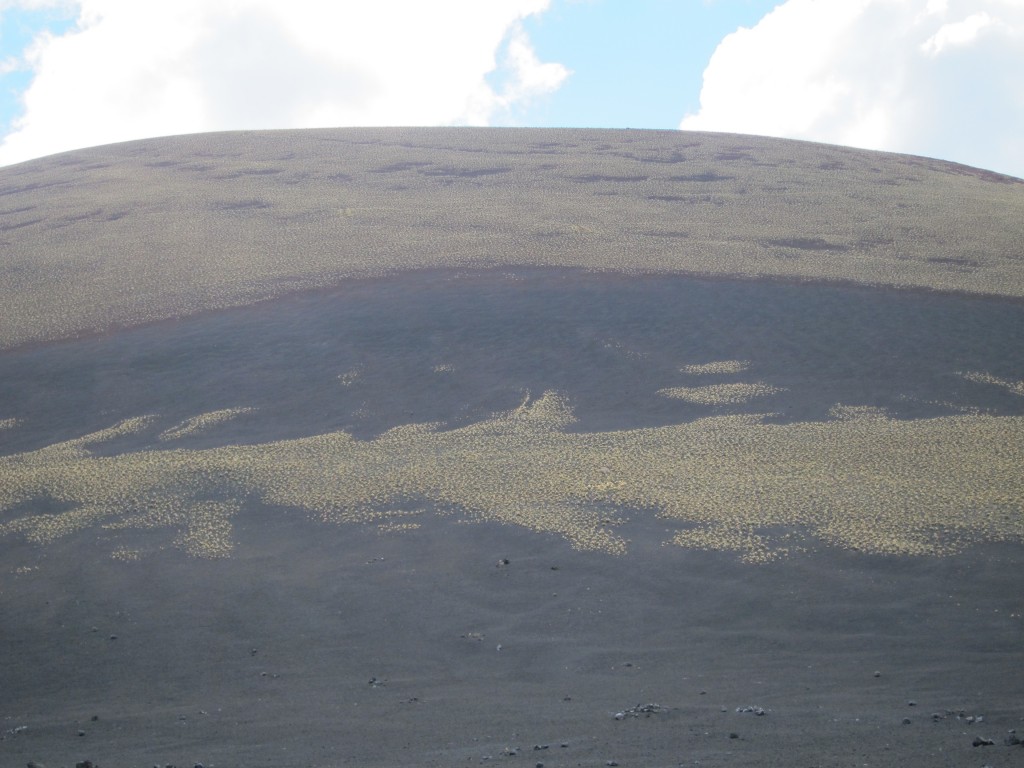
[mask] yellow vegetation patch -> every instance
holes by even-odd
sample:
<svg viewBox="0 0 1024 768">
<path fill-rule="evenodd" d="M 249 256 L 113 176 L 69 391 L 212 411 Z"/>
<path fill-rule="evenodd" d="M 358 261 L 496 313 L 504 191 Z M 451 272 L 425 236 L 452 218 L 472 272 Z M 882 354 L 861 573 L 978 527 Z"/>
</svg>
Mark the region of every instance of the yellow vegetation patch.
<svg viewBox="0 0 1024 768">
<path fill-rule="evenodd" d="M 361 375 L 361 370 L 357 368 L 336 376 L 341 385 L 347 387 L 355 383 Z"/>
<path fill-rule="evenodd" d="M 984 372 L 963 372 L 959 375 L 972 382 L 990 384 L 1000 387 L 1016 395 L 1024 396 L 1024 381 L 1013 381 L 996 377 Z"/>
<path fill-rule="evenodd" d="M 829 416 L 833 418 L 844 420 L 855 419 L 887 419 L 888 415 L 885 409 L 869 406 L 847 406 L 838 404 L 829 409 Z"/>
<path fill-rule="evenodd" d="M 671 543 L 684 548 L 719 551 L 731 551 L 737 553 L 745 563 L 763 563 L 778 559 L 789 554 L 789 550 L 770 543 L 768 539 L 753 531 L 749 527 L 724 525 L 716 523 L 704 527 L 691 529 L 679 532 L 672 538 Z"/>
<path fill-rule="evenodd" d="M 973 542 L 1024 539 L 1024 417 L 961 415 L 921 420 L 893 420 L 880 411 L 838 407 L 828 422 L 770 424 L 757 415 L 717 416 L 665 427 L 594 433 L 569 432 L 574 416 L 563 397 L 549 393 L 514 410 L 459 429 L 440 431 L 436 425 L 410 423 L 365 442 L 339 431 L 294 440 L 202 450 L 145 450 L 114 456 L 97 456 L 86 447 L 149 423 L 138 418 L 75 440 L 0 459 L 0 511 L 7 511 L 0 535 L 18 534 L 41 544 L 97 524 L 108 531 L 170 527 L 175 545 L 196 556 L 221 557 L 232 551 L 231 518 L 241 510 L 241 498 L 257 498 L 268 504 L 303 509 L 322 522 L 375 525 L 383 531 L 411 529 L 423 516 L 422 502 L 459 520 L 492 520 L 564 536 L 575 548 L 623 554 L 629 543 L 616 529 L 632 515 L 656 515 L 686 527 L 666 543 L 734 552 L 748 562 L 762 562 L 794 552 L 793 531 L 806 543 L 817 539 L 835 546 L 885 554 L 945 555 Z M 43 499 L 65 512 L 11 516 Z"/>
<path fill-rule="evenodd" d="M 383 534 L 390 533 L 413 531 L 421 528 L 421 523 L 385 523 L 378 526 L 378 531 Z"/>
<path fill-rule="evenodd" d="M 749 361 L 731 360 L 725 361 L 716 361 L 703 364 L 697 364 L 684 366 L 680 371 L 690 375 L 736 374 L 746 371 L 750 365 Z"/>
<path fill-rule="evenodd" d="M 233 548 L 231 517 L 238 512 L 240 505 L 234 501 L 229 503 L 204 501 L 178 504 L 157 497 L 146 500 L 151 502 L 144 511 L 121 515 L 116 521 L 105 523 L 104 528 L 111 530 L 124 529 L 146 529 L 168 527 L 175 527 L 179 532 L 174 540 L 174 545 L 194 556 L 211 558 L 229 556 Z M 59 521 L 49 520 L 49 528 L 56 528 L 53 538 L 60 535 Z M 115 550 L 114 557 L 118 553 L 131 550 Z"/>
<path fill-rule="evenodd" d="M 194 556 L 211 558 L 229 556 L 233 548 L 232 529 L 230 518 L 239 509 L 237 504 L 207 502 L 201 504 L 191 505 L 188 510 L 186 524 L 175 539 L 175 544 Z"/>
<path fill-rule="evenodd" d="M 762 383 L 728 383 L 723 384 L 695 387 L 677 387 L 661 389 L 657 393 L 663 396 L 703 405 L 725 405 L 746 403 L 758 397 L 780 393 L 785 390 Z"/>
<path fill-rule="evenodd" d="M 216 425 L 230 420 L 242 414 L 254 412 L 254 408 L 231 408 L 205 413 L 188 419 L 175 427 L 161 433 L 158 438 L 163 441 L 178 439 L 201 431 Z"/>
</svg>

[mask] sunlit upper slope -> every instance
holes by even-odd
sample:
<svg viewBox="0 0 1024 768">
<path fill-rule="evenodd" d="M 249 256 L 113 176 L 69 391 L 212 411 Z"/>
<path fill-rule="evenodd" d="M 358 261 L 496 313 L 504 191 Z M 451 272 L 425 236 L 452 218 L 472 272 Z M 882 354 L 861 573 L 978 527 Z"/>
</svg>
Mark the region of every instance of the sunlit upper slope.
<svg viewBox="0 0 1024 768">
<path fill-rule="evenodd" d="M 587 130 L 430 128 L 426 129 L 344 129 L 208 134 L 140 141 L 51 156 L 0 170 L 0 348 L 249 302 L 295 290 L 393 270 L 440 266 L 559 265 L 608 270 L 673 272 L 834 280 L 1024 297 L 1024 181 L 945 162 L 776 139 L 705 133 Z"/>
</svg>

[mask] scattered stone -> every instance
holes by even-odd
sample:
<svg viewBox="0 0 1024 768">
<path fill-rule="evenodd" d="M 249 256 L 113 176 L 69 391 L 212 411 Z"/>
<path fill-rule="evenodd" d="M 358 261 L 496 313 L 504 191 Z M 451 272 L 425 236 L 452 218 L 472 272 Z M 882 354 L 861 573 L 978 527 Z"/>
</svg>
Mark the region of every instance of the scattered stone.
<svg viewBox="0 0 1024 768">
<path fill-rule="evenodd" d="M 730 732 L 729 735 L 729 739 L 738 739 L 739 737 L 738 733 L 734 732 Z"/>
<path fill-rule="evenodd" d="M 750 705 L 743 707 L 738 707 L 736 710 L 737 713 L 750 713 L 756 716 L 762 716 L 766 715 L 766 711 L 762 707 L 756 706 L 751 706 Z"/>
<path fill-rule="evenodd" d="M 609 767 L 609 768 L 613 768 L 619 765 L 617 761 L 612 760 L 608 760 L 610 761 L 606 761 L 605 765 Z"/>
<path fill-rule="evenodd" d="M 84 737 L 86 734 L 87 733 L 83 730 L 78 730 L 77 735 L 80 737 Z"/>
<path fill-rule="evenodd" d="M 907 702 L 907 704 L 909 707 L 913 707 L 917 705 L 917 702 L 913 700 L 911 700 Z"/>
<path fill-rule="evenodd" d="M 995 744 L 994 740 L 989 739 L 981 737 L 975 737 L 971 745 L 975 747 L 982 746 L 990 746 Z"/>
<path fill-rule="evenodd" d="M 878 678 L 882 677 L 881 676 L 881 672 L 876 670 L 873 674 L 873 677 Z"/>
<path fill-rule="evenodd" d="M 91 760 L 86 760 L 82 761 L 76 763 L 76 768 L 99 768 L 99 766 L 94 764 Z"/>
<path fill-rule="evenodd" d="M 375 677 L 371 677 L 368 683 L 371 687 L 382 687 L 386 685 L 386 680 L 379 679 Z"/>
<path fill-rule="evenodd" d="M 506 566 L 510 565 L 510 560 L 507 558 L 500 558 L 495 566 L 500 568 Z"/>
<path fill-rule="evenodd" d="M 27 768 L 44 768 L 46 767 L 42 764 L 34 761 L 29 761 L 27 764 Z"/>
<path fill-rule="evenodd" d="M 1018 745 L 1023 743 L 1020 738 L 1016 736 L 1015 730 L 1010 730 L 1007 735 L 1004 739 L 1004 744 L 1007 746 L 1013 746 Z"/>
<path fill-rule="evenodd" d="M 912 722 L 910 718 L 903 718 L 902 723 L 904 725 L 910 725 Z"/>
<path fill-rule="evenodd" d="M 936 722 L 940 720 L 945 718 L 946 714 L 938 712 L 933 712 L 931 715 L 932 720 Z"/>
<path fill-rule="evenodd" d="M 113 641 L 118 639 L 118 636 L 115 634 L 113 634 L 109 636 L 109 640 Z"/>
<path fill-rule="evenodd" d="M 91 720 L 92 722 L 96 722 L 99 720 L 99 716 L 94 714 L 94 715 L 91 716 Z"/>
<path fill-rule="evenodd" d="M 667 711 L 667 708 L 655 703 L 649 703 L 647 704 L 640 704 L 625 710 L 618 712 L 614 715 L 614 720 L 623 720 L 627 717 L 632 717 L 637 718 L 641 716 L 649 717 L 653 714 L 657 714 Z"/>
<path fill-rule="evenodd" d="M 545 744 L 541 745 L 534 745 L 533 748 L 534 751 L 538 751 L 545 750 L 549 749 L 549 745 Z"/>
<path fill-rule="evenodd" d="M 969 725 L 971 725 L 983 722 L 985 716 L 979 715 L 968 715 L 962 710 L 955 713 L 958 720 L 962 720 Z M 952 712 L 947 710 L 947 714 L 955 714 Z"/>
</svg>

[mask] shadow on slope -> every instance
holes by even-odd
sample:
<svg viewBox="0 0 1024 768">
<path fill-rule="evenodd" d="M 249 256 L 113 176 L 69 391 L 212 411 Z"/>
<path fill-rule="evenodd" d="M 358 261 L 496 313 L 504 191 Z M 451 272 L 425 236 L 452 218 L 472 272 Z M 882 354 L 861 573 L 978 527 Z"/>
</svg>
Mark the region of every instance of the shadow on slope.
<svg viewBox="0 0 1024 768">
<path fill-rule="evenodd" d="M 357 282 L 344 287 L 70 342 L 55 343 L 0 355 L 0 419 L 18 419 L 15 428 L 5 430 L 2 453 L 16 453 L 109 427 L 121 419 L 154 414 L 161 429 L 172 429 L 201 414 L 243 408 L 207 429 L 189 429 L 175 445 L 199 446 L 284 439 L 340 430 L 366 440 L 403 423 L 439 422 L 451 428 L 480 420 L 553 390 L 567 397 L 578 420 L 576 431 L 601 431 L 667 425 L 724 413 L 772 413 L 778 421 L 826 420 L 836 405 L 883 408 L 896 418 L 920 418 L 977 410 L 1000 415 L 1024 414 L 1024 398 L 997 383 L 1024 378 L 1023 307 L 1017 302 L 841 287 L 698 279 L 659 275 L 626 277 L 554 269 L 524 269 L 513 271 L 428 271 Z M 131 449 L 131 444 L 114 441 L 112 448 Z"/>
</svg>

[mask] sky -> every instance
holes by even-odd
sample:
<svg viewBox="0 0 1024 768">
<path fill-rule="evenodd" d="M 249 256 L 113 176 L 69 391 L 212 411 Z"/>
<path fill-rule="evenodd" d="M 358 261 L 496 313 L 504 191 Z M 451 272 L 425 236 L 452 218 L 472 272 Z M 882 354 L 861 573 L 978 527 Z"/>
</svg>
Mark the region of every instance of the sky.
<svg viewBox="0 0 1024 768">
<path fill-rule="evenodd" d="M 148 137 L 219 130 L 381 125 L 460 125 L 588 127 L 705 130 L 777 136 L 930 156 L 1024 177 L 1024 0 L 0 0 L 0 166 L 76 148 Z"/>
</svg>

